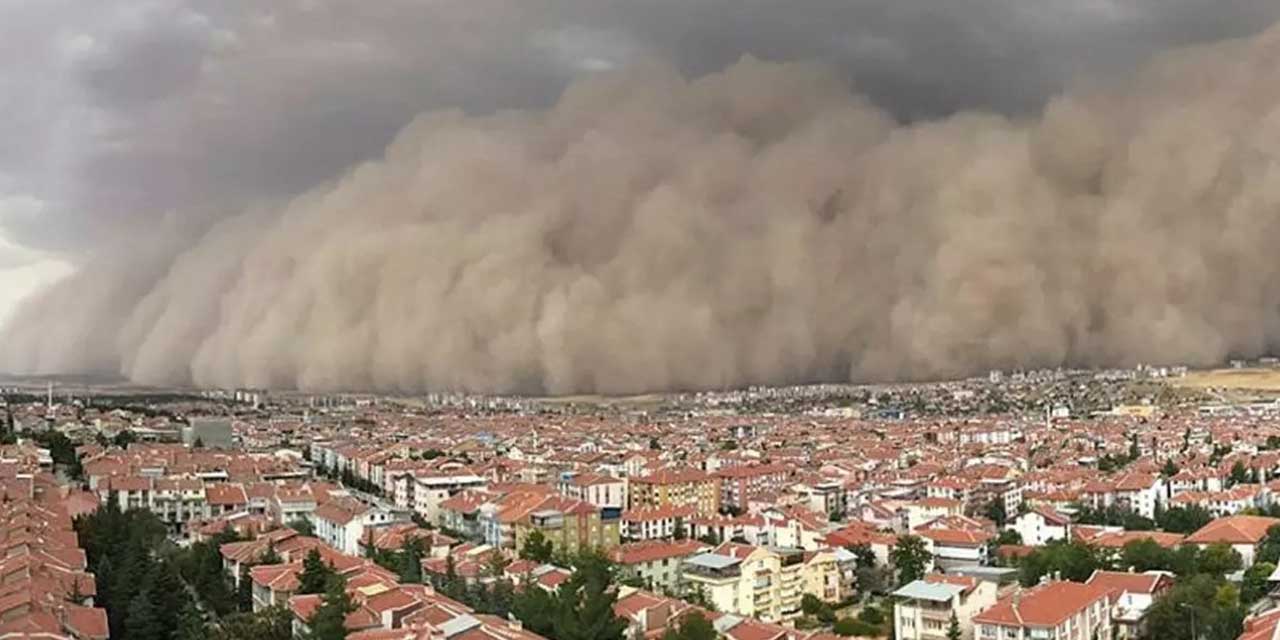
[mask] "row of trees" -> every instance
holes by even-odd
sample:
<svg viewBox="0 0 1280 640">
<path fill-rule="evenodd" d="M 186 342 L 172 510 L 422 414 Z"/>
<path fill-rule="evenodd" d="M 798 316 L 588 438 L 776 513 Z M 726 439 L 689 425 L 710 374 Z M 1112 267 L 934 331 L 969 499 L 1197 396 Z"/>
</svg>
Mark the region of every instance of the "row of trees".
<svg viewBox="0 0 1280 640">
<path fill-rule="evenodd" d="M 524 588 L 516 589 L 502 577 L 501 563 L 496 563 L 489 569 L 493 580 L 486 586 L 477 581 L 468 586 L 455 572 L 452 561 L 448 561 L 445 575 L 435 579 L 436 586 L 441 592 L 481 612 L 502 616 L 509 614 L 520 620 L 526 629 L 554 640 L 622 640 L 628 623 L 612 611 L 616 600 L 615 569 L 604 556 L 596 552 L 584 552 L 573 557 L 574 573 L 552 593 L 526 580 Z M 697 621 L 688 620 L 669 632 L 669 640 L 709 640 L 715 636 L 702 636 L 703 625 Z"/>
<path fill-rule="evenodd" d="M 181 550 L 167 541 L 165 524 L 149 511 L 137 509 L 122 512 L 113 493 L 105 505 L 92 514 L 78 518 L 74 525 L 98 586 L 96 604 L 107 610 L 111 636 L 117 640 L 293 640 L 291 612 L 279 606 L 252 612 L 251 581 L 245 576 L 238 591 L 223 567 L 219 546 L 239 539 L 231 530 Z M 270 550 L 262 562 L 273 562 Z M 325 640 L 342 640 L 335 636 Z"/>
<path fill-rule="evenodd" d="M 1219 577 L 1241 569 L 1241 556 L 1227 544 L 1211 545 L 1202 550 L 1194 545 L 1185 545 L 1170 550 L 1149 539 L 1130 541 L 1118 551 L 1107 548 L 1098 548 L 1079 542 L 1056 541 L 1034 551 L 1017 561 L 1020 582 L 1025 586 L 1037 585 L 1045 576 L 1059 576 L 1063 579 L 1084 582 L 1096 570 L 1133 570 L 1137 571 L 1160 570 L 1169 571 L 1181 576 L 1204 574 Z"/>
<path fill-rule="evenodd" d="M 1248 606 L 1265 596 L 1268 588 L 1267 580 L 1280 558 L 1280 526 L 1272 528 L 1260 548 L 1258 562 L 1246 571 L 1240 587 L 1227 583 L 1225 575 L 1241 570 L 1242 560 L 1238 552 L 1226 544 L 1209 545 L 1203 549 L 1191 544 L 1169 549 L 1149 539 L 1132 541 L 1119 550 L 1095 548 L 1079 542 L 1056 542 L 1040 548 L 1018 561 L 1019 577 L 1024 586 L 1032 586 L 1049 574 L 1077 582 L 1085 581 L 1095 570 L 1108 569 L 1143 571 L 1160 570 L 1176 573 L 1177 581 L 1173 589 L 1154 603 L 1148 615 L 1147 637 L 1153 640 L 1232 640 L 1240 634 Z"/>
<path fill-rule="evenodd" d="M 120 511 L 113 494 L 107 504 L 92 514 L 77 519 L 75 527 L 88 561 L 88 568 L 96 575 L 98 588 L 95 602 L 107 611 L 110 631 L 113 638 L 128 640 L 159 640 L 174 637 L 179 627 L 182 612 L 191 608 L 190 597 L 170 556 L 158 553 L 165 542 L 166 526 L 150 512 L 140 510 Z"/>
</svg>

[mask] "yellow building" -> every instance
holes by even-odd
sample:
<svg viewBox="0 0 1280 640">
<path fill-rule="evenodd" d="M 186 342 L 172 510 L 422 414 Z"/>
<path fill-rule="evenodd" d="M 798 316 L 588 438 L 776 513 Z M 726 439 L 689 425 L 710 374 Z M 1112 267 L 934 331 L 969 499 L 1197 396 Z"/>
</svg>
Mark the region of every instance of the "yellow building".
<svg viewBox="0 0 1280 640">
<path fill-rule="evenodd" d="M 648 509 L 666 507 L 691 507 L 699 515 L 713 515 L 719 512 L 720 504 L 720 484 L 717 478 L 694 469 L 664 469 L 649 475 L 630 479 L 628 489 L 629 509 Z"/>
<path fill-rule="evenodd" d="M 584 501 L 548 495 L 546 499 L 511 521 L 516 550 L 522 548 L 528 536 L 536 530 L 558 550 L 574 553 L 589 549 L 609 550 L 621 544 L 619 530 L 621 510 L 615 507 L 598 507 Z"/>
<path fill-rule="evenodd" d="M 836 556 L 831 551 L 809 552 L 797 550 L 779 550 L 726 542 L 710 552 L 687 558 L 682 567 L 682 577 L 686 590 L 700 590 L 717 611 L 758 618 L 767 622 L 781 622 L 800 615 L 801 599 L 807 593 L 827 602 L 837 602 L 844 598 Z"/>
</svg>

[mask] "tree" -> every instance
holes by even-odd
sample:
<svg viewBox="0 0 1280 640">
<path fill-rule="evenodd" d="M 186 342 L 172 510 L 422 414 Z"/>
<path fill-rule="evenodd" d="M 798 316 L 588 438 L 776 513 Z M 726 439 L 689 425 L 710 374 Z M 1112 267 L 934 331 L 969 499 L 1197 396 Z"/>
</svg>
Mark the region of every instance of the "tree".
<svg viewBox="0 0 1280 640">
<path fill-rule="evenodd" d="M 553 631 L 554 619 L 556 614 L 557 602 L 553 595 L 537 585 L 526 583 L 512 603 L 511 612 L 530 632 L 549 638 Z"/>
<path fill-rule="evenodd" d="M 1171 563 L 1171 552 L 1149 538 L 1127 542 L 1121 550 L 1119 565 L 1121 569 L 1131 569 L 1138 572 L 1143 572 L 1151 570 L 1169 570 Z"/>
<path fill-rule="evenodd" d="M 1209 575 L 1198 575 L 1179 582 L 1169 593 L 1157 599 L 1147 611 L 1147 637 L 1160 640 L 1233 640 L 1240 635 L 1245 612 L 1238 600 L 1239 594 L 1219 579 Z"/>
<path fill-rule="evenodd" d="M 309 594 L 324 593 L 335 574 L 332 568 L 324 562 L 317 548 L 312 548 L 304 559 L 303 564 L 303 569 L 298 578 L 299 582 L 298 594 Z"/>
<path fill-rule="evenodd" d="M 276 550 L 274 541 L 269 541 L 267 548 L 258 560 L 258 564 L 263 565 L 272 565 L 281 564 L 283 560 Z"/>
<path fill-rule="evenodd" d="M 1022 559 L 1019 564 L 1019 579 L 1022 585 L 1029 587 L 1038 584 L 1043 577 L 1056 574 L 1067 580 L 1083 582 L 1098 568 L 1102 568 L 1105 564 L 1093 548 L 1080 542 L 1053 541 L 1049 544 L 1036 549 Z"/>
<path fill-rule="evenodd" d="M 699 611 L 695 609 L 683 616 L 680 620 L 678 626 L 669 629 L 662 635 L 663 640 L 716 640 L 719 636 L 711 622 Z"/>
<path fill-rule="evenodd" d="M 628 623 L 614 614 L 613 605 L 616 600 L 616 591 L 611 588 L 611 568 L 607 560 L 598 554 L 586 554 L 578 559 L 576 569 L 571 578 L 562 584 L 557 593 L 557 614 L 554 620 L 552 637 L 558 640 L 623 640 Z"/>
<path fill-rule="evenodd" d="M 814 595 L 806 592 L 801 599 L 801 610 L 805 615 L 816 616 L 825 604 Z"/>
<path fill-rule="evenodd" d="M 1233 486 L 1247 482 L 1248 477 L 1246 468 L 1241 460 L 1236 460 L 1231 469 L 1229 480 L 1229 485 Z"/>
<path fill-rule="evenodd" d="M 398 574 L 401 582 L 407 584 L 420 584 L 422 580 L 422 560 L 426 554 L 423 540 L 416 536 L 410 536 L 404 542 L 398 555 L 397 563 L 398 567 Z M 496 551 L 495 556 L 502 557 Z"/>
<path fill-rule="evenodd" d="M 203 615 L 197 606 L 192 602 L 188 601 L 181 612 L 179 618 L 179 622 L 174 636 L 175 640 L 208 640 L 209 635 Z"/>
<path fill-rule="evenodd" d="M 866 606 L 861 609 L 858 619 L 867 624 L 873 626 L 879 626 L 885 623 L 885 615 L 880 609 L 874 606 Z"/>
<path fill-rule="evenodd" d="M 140 592 L 130 601 L 125 625 L 127 637 L 131 640 L 165 640 L 167 636 L 166 631 L 158 617 L 150 597 L 146 594 Z"/>
<path fill-rule="evenodd" d="M 1226 543 L 1216 543 L 1208 546 L 1200 553 L 1199 572 L 1216 576 L 1220 576 L 1240 570 L 1242 564 L 1242 559 L 1239 553 Z"/>
<path fill-rule="evenodd" d="M 1265 562 L 1273 564 L 1280 564 L 1280 525 L 1274 525 L 1268 529 L 1264 538 L 1259 545 L 1257 562 Z"/>
<path fill-rule="evenodd" d="M 1023 542 L 1022 538 L 1019 532 L 1012 529 L 1002 529 L 995 540 L 995 544 L 998 546 L 1011 545 L 1021 545 Z"/>
<path fill-rule="evenodd" d="M 535 529 L 527 535 L 519 551 L 519 558 L 541 563 L 545 563 L 551 560 L 554 550 L 552 543 L 546 539 L 544 535 L 540 530 Z"/>
<path fill-rule="evenodd" d="M 216 629 L 211 631 L 209 640 L 294 640 L 292 630 L 292 613 L 285 607 L 277 605 L 260 610 L 254 613 L 245 613 L 235 614 L 221 619 Z"/>
<path fill-rule="evenodd" d="M 882 635 L 881 630 L 877 628 L 852 618 L 844 618 L 835 622 L 832 629 L 835 634 L 845 637 L 855 636 L 858 637 L 876 637 Z"/>
<path fill-rule="evenodd" d="M 1171 458 L 1166 460 L 1161 470 L 1161 475 L 1166 478 L 1169 478 L 1178 474 L 1180 470 Z"/>
<path fill-rule="evenodd" d="M 1157 515 L 1157 523 L 1160 529 L 1167 532 L 1185 534 L 1190 534 L 1206 525 L 1213 520 L 1213 516 L 1205 509 L 1198 505 L 1191 505 L 1184 507 L 1175 507 L 1164 510 Z"/>
<path fill-rule="evenodd" d="M 490 589 L 489 596 L 489 601 L 487 609 L 488 613 L 501 617 L 506 618 L 511 611 L 516 597 L 514 587 L 510 581 L 504 579 L 500 579 L 495 581 Z"/>
<path fill-rule="evenodd" d="M 114 446 L 123 449 L 127 449 L 130 444 L 136 441 L 136 436 L 131 430 L 126 429 L 117 433 L 112 442 Z"/>
<path fill-rule="evenodd" d="M 460 601 L 465 598 L 466 588 L 466 584 L 458 574 L 456 568 L 456 564 L 453 556 L 449 554 L 446 558 L 446 570 L 441 590 L 447 597 Z"/>
<path fill-rule="evenodd" d="M 314 526 L 310 520 L 305 518 L 298 518 L 287 523 L 287 527 L 297 532 L 299 535 L 312 537 L 315 535 Z"/>
<path fill-rule="evenodd" d="M 984 510 L 984 516 L 996 523 L 996 527 L 1003 528 L 1007 521 L 1007 513 L 1005 503 L 1002 497 L 997 496 L 988 502 Z"/>
<path fill-rule="evenodd" d="M 954 609 L 951 614 L 946 636 L 947 640 L 961 640 L 962 636 L 962 632 Z"/>
<path fill-rule="evenodd" d="M 1268 580 L 1270 576 L 1276 569 L 1276 565 L 1269 562 L 1258 562 L 1245 571 L 1243 578 L 1240 595 L 1241 602 L 1246 605 L 1250 605 L 1259 600 L 1267 594 L 1269 585 Z"/>
<path fill-rule="evenodd" d="M 890 559 L 897 572 L 898 584 L 905 584 L 923 577 L 932 560 L 932 556 L 922 538 L 912 535 L 907 535 L 899 538 L 897 542 L 890 552 Z"/>
<path fill-rule="evenodd" d="M 310 633 L 307 640 L 345 640 L 347 633 L 345 622 L 346 616 L 357 609 L 346 590 L 346 581 L 340 574 L 334 574 L 328 583 L 320 604 L 307 622 Z"/>
</svg>

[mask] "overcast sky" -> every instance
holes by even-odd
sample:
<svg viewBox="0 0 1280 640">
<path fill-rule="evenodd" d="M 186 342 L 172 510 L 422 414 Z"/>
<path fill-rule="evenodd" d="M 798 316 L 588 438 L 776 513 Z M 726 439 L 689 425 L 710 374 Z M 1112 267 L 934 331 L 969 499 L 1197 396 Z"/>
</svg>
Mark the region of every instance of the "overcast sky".
<svg viewBox="0 0 1280 640">
<path fill-rule="evenodd" d="M 1074 77 L 1106 82 L 1161 48 L 1256 33 L 1280 17 L 1280 4 L 1272 0 L 281 0 L 160 0 L 0 0 L 0 317 L 7 313 L 18 297 L 109 243 L 144 242 L 157 230 L 183 232 L 257 202 L 279 200 L 334 176 L 353 163 L 378 155 L 398 130 L 424 109 L 459 108 L 472 112 L 545 106 L 576 76 L 653 59 L 670 62 L 691 76 L 721 69 L 746 54 L 769 60 L 820 60 L 840 68 L 850 84 L 905 121 L 976 108 L 1018 115 L 1032 112 Z"/>
</svg>

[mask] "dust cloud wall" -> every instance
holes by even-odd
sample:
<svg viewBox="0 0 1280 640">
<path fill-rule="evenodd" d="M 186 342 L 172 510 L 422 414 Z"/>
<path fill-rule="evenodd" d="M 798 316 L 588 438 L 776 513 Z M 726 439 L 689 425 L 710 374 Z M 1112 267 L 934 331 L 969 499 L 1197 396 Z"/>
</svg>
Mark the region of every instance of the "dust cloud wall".
<svg viewBox="0 0 1280 640">
<path fill-rule="evenodd" d="M 104 250 L 78 272 L 26 301 L 0 338 L 4 364 L 17 372 L 116 371 L 144 383 L 338 390 L 618 393 L 817 381 L 924 379 L 965 375 L 992 368 L 1169 363 L 1203 364 L 1275 351 L 1280 332 L 1280 28 L 1257 37 L 1162 54 L 1122 87 L 1077 89 L 1053 98 L 1037 117 L 1020 120 L 974 112 L 904 126 L 874 106 L 837 74 L 819 65 L 769 63 L 747 58 L 718 73 L 689 79 L 659 64 L 592 75 L 571 86 L 552 108 L 476 117 L 453 111 L 426 112 L 400 133 L 383 156 L 283 204 L 227 216 L 192 239 L 157 242 L 141 234 L 131 246 Z"/>
</svg>

